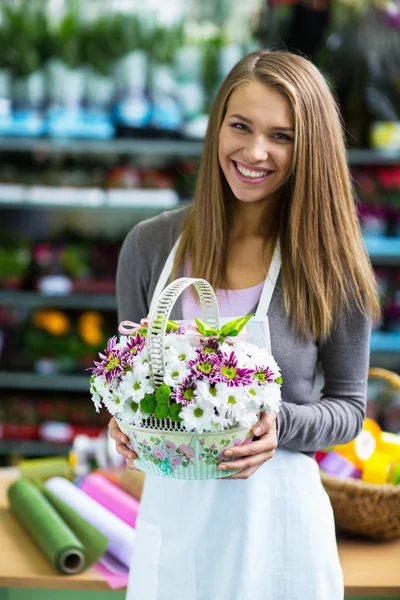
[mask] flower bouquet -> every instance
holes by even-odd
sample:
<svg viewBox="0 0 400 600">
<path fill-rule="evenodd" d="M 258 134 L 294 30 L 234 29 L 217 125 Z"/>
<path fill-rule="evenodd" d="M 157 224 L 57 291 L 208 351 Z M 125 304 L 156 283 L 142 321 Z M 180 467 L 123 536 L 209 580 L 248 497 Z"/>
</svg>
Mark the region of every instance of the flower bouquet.
<svg viewBox="0 0 400 600">
<path fill-rule="evenodd" d="M 245 327 L 251 315 L 229 322 L 219 328 L 218 304 L 213 289 L 205 280 L 182 278 L 170 284 L 160 296 L 148 319 L 143 319 L 139 325 L 125 320 L 120 325 L 121 339 L 111 338 L 104 353 L 95 364 L 90 382 L 91 395 L 97 410 L 103 405 L 114 415 L 120 428 L 130 439 L 130 447 L 138 456 L 135 466 L 148 473 L 182 479 L 202 479 L 223 477 L 234 473 L 217 469 L 219 463 L 228 460 L 223 453 L 228 447 L 249 443 L 252 439 L 251 429 L 258 420 L 262 411 L 278 412 L 281 399 L 280 387 L 282 382 L 278 366 L 268 351 L 248 342 Z M 203 312 L 203 319 L 186 325 L 173 322 L 169 318 L 174 303 L 183 290 L 193 284 L 198 292 Z"/>
</svg>

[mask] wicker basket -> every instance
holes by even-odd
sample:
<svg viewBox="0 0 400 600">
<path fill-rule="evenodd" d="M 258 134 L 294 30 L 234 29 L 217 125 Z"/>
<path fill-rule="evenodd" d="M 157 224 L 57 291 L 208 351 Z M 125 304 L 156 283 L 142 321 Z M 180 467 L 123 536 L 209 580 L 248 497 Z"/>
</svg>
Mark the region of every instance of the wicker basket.
<svg viewBox="0 0 400 600">
<path fill-rule="evenodd" d="M 193 480 L 222 478 L 235 474 L 238 470 L 218 470 L 218 464 L 232 460 L 223 456 L 225 449 L 232 446 L 248 443 L 252 440 L 252 431 L 247 427 L 234 427 L 220 431 L 199 434 L 187 431 L 179 424 L 173 422 L 168 418 L 159 421 L 156 417 L 149 417 L 139 426 L 125 424 L 117 419 L 118 426 L 129 438 L 128 446 L 138 455 L 134 465 L 140 470 L 155 475 L 179 479 L 188 479 Z M 181 278 L 171 283 L 160 296 L 149 318 L 148 337 L 150 370 L 153 387 L 156 389 L 163 384 L 164 370 L 164 339 L 167 323 L 172 309 L 180 294 L 193 284 L 199 296 L 204 323 L 218 329 L 219 325 L 218 303 L 213 289 L 207 281 L 201 279 Z M 156 447 L 158 456 L 154 451 Z"/>
<path fill-rule="evenodd" d="M 321 480 L 330 498 L 334 513 L 336 526 L 338 530 L 381 541 L 393 539 L 400 536 L 400 485 L 385 484 L 381 485 L 368 484 L 356 479 L 334 477 L 321 470 Z M 385 380 L 396 388 L 400 390 L 400 376 L 387 370 L 374 368 L 369 371 L 369 377 L 377 377 Z"/>
</svg>

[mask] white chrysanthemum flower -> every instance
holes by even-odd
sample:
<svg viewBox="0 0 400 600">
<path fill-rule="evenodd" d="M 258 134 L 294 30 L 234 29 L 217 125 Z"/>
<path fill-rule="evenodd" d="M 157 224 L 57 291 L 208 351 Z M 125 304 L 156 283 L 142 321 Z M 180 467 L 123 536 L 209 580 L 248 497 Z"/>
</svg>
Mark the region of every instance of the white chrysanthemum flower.
<svg viewBox="0 0 400 600">
<path fill-rule="evenodd" d="M 190 375 L 190 369 L 185 362 L 181 362 L 178 358 L 174 358 L 165 363 L 165 370 L 164 381 L 167 385 L 171 386 L 175 386 L 183 383 L 184 379 Z"/>
<path fill-rule="evenodd" d="M 246 389 L 246 392 L 249 398 L 249 406 L 256 407 L 259 411 L 264 407 L 266 396 L 266 385 L 260 385 L 256 379 L 251 386 Z"/>
<path fill-rule="evenodd" d="M 251 361 L 256 365 L 261 367 L 264 366 L 268 367 L 273 373 L 275 379 L 280 376 L 280 370 L 275 360 L 271 354 L 264 348 L 260 348 L 256 346 L 252 352 Z"/>
<path fill-rule="evenodd" d="M 236 410 L 235 418 L 241 427 L 245 427 L 251 429 L 259 420 L 259 413 L 255 411 L 250 411 L 249 407 L 245 407 L 247 408 L 243 410 Z"/>
<path fill-rule="evenodd" d="M 102 406 L 102 399 L 100 395 L 96 389 L 91 384 L 90 390 L 91 394 L 91 398 L 94 404 L 97 413 L 98 412 L 99 412 Z"/>
<path fill-rule="evenodd" d="M 119 340 L 117 344 L 116 343 L 116 348 L 119 350 L 123 350 L 126 346 L 128 340 L 128 336 L 122 335 L 121 335 Z"/>
<path fill-rule="evenodd" d="M 123 401 L 120 396 L 119 394 L 111 393 L 106 397 L 108 398 L 103 398 L 103 402 L 107 409 L 113 416 L 120 412 L 122 409 L 123 405 Z"/>
<path fill-rule="evenodd" d="M 99 395 L 104 402 L 113 395 L 112 394 L 118 392 L 118 381 L 114 380 L 112 384 L 108 384 L 101 376 L 96 376 L 91 383 L 91 387 L 95 389 L 95 390 Z"/>
<path fill-rule="evenodd" d="M 143 418 L 143 414 L 138 403 L 131 399 L 124 402 L 122 410 L 120 413 L 121 419 L 124 423 L 133 424 L 131 423 L 139 424 Z"/>
<path fill-rule="evenodd" d="M 184 427 L 189 431 L 194 430 L 198 433 L 202 433 L 210 429 L 211 419 L 214 414 L 214 409 L 211 405 L 205 404 L 201 406 L 196 402 L 194 402 L 183 408 L 179 415 L 182 418 Z"/>
<path fill-rule="evenodd" d="M 197 382 L 197 386 L 194 392 L 196 397 L 196 401 L 201 405 L 207 403 L 215 407 L 222 405 L 222 402 L 220 398 L 217 398 L 217 391 L 216 386 L 211 386 L 207 380 L 203 380 L 199 379 Z M 218 384 L 227 388 L 226 384 L 222 383 Z"/>
<path fill-rule="evenodd" d="M 216 397 L 215 406 L 218 408 L 223 408 L 228 409 L 237 403 L 246 404 L 248 403 L 248 398 L 246 392 L 246 388 L 242 387 L 230 387 L 226 384 L 222 382 L 218 382 L 215 387 L 217 392 Z"/>
<path fill-rule="evenodd" d="M 146 346 L 140 351 L 139 351 L 135 357 L 134 370 L 140 377 L 148 377 L 150 374 L 150 368 L 148 350 Z"/>
<path fill-rule="evenodd" d="M 279 384 L 274 383 L 270 383 L 265 386 L 266 393 L 265 394 L 264 401 L 262 407 L 264 410 L 268 410 L 275 413 L 279 412 L 280 407 L 281 403 L 281 388 Z"/>
<path fill-rule="evenodd" d="M 213 414 L 211 417 L 211 431 L 221 431 L 229 428 L 236 425 L 235 421 L 232 417 L 225 414 Z"/>
<path fill-rule="evenodd" d="M 188 339 L 180 335 L 170 335 L 164 344 L 166 345 L 165 352 L 165 361 L 176 359 L 182 362 L 187 362 L 190 360 L 195 360 L 196 356 L 196 352 L 194 347 L 193 347 Z"/>
<path fill-rule="evenodd" d="M 133 371 L 128 371 L 123 377 L 119 387 L 120 394 L 123 396 L 124 400 L 131 399 L 138 403 L 144 398 L 145 394 L 152 394 L 155 390 L 148 379 L 134 369 Z"/>
</svg>

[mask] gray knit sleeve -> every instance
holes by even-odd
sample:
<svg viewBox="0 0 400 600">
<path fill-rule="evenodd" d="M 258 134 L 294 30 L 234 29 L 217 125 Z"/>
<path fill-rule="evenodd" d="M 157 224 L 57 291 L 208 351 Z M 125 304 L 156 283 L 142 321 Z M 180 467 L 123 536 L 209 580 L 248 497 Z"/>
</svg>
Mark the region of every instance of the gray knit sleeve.
<svg viewBox="0 0 400 600">
<path fill-rule="evenodd" d="M 116 283 L 118 314 L 118 322 L 125 320 L 140 322 L 140 319 L 147 316 L 148 312 L 147 292 L 149 283 L 149 271 L 146 267 L 146 256 L 141 243 L 141 224 L 139 223 L 127 235 L 122 245 L 119 255 L 116 278 Z"/>
<path fill-rule="evenodd" d="M 311 453 L 335 444 L 345 443 L 355 438 L 362 429 L 366 408 L 366 396 L 371 326 L 371 320 L 362 314 L 360 310 L 353 309 L 341 322 L 327 341 L 318 345 L 319 359 L 324 375 L 324 385 L 318 402 L 298 405 L 289 401 L 284 402 L 277 418 L 279 446 L 292 450 Z"/>
</svg>

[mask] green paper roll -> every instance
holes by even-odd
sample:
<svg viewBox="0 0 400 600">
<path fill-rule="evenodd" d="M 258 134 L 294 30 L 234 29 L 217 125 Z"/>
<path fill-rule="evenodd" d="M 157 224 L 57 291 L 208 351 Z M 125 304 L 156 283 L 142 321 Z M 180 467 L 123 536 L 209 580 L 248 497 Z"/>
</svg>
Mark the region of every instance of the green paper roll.
<svg viewBox="0 0 400 600">
<path fill-rule="evenodd" d="M 70 479 L 73 477 L 72 470 L 67 457 L 44 457 L 46 458 L 32 459 L 25 459 L 19 462 L 19 466 L 21 477 L 32 481 L 41 480 L 46 480 L 54 476 L 61 476 Z"/>
<path fill-rule="evenodd" d="M 86 565 L 85 549 L 83 545 L 62 519 L 44 495 L 30 481 L 18 480 L 8 488 L 8 497 L 12 511 L 30 534 L 36 543 L 47 556 L 51 562 L 62 574 L 76 574 L 82 572 Z"/>
<path fill-rule="evenodd" d="M 77 537 L 83 545 L 85 549 L 86 563 L 86 567 L 90 567 L 100 559 L 106 551 L 109 540 L 91 524 L 83 518 L 62 500 L 51 491 L 44 486 L 41 490 L 46 497 L 72 531 Z"/>
</svg>

